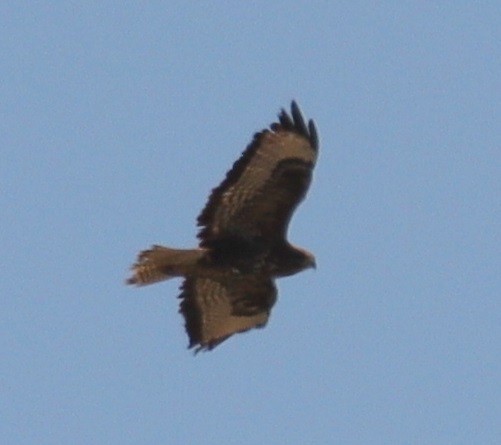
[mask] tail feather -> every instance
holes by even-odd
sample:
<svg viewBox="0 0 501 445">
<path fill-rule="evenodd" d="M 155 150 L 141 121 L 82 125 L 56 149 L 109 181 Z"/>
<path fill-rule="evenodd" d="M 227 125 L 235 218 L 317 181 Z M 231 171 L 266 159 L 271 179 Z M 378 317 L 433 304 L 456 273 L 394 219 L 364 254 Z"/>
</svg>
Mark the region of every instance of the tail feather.
<svg viewBox="0 0 501 445">
<path fill-rule="evenodd" d="M 178 276 L 183 276 L 191 269 L 193 269 L 203 253 L 200 249 L 173 249 L 157 245 L 153 245 L 150 249 L 141 251 L 136 262 L 132 267 L 132 276 L 126 280 L 126 284 L 142 286 L 151 284 Z"/>
</svg>

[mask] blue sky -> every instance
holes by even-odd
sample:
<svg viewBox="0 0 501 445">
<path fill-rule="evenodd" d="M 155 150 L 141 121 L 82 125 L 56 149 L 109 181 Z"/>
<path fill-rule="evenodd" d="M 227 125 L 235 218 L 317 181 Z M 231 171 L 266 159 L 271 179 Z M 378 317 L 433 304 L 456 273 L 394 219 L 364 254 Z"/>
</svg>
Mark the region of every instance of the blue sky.
<svg viewBox="0 0 501 445">
<path fill-rule="evenodd" d="M 306 2 L 5 2 L 1 4 L 0 239 L 2 278 L 0 282 L 0 443 L 13 444 L 156 444 L 338 443 L 343 444 L 501 444 L 501 271 L 500 4 L 494 1 Z M 153 243 L 184 247 L 195 245 L 195 219 L 209 194 L 244 148 L 254 132 L 268 125 L 293 97 L 320 128 L 321 152 L 310 194 L 291 222 L 290 240 L 316 253 L 318 268 L 278 282 L 279 299 L 267 328 L 232 338 L 212 352 L 195 356 L 189 352 L 177 301 L 179 280 L 140 289 L 128 288 L 122 283 L 137 252 Z"/>
</svg>

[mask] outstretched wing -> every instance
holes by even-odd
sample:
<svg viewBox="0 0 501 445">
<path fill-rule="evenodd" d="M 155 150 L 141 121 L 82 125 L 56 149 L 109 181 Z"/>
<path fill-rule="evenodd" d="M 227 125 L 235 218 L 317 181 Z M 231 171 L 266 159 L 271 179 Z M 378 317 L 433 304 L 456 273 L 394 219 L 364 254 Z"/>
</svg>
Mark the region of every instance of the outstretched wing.
<svg viewBox="0 0 501 445">
<path fill-rule="evenodd" d="M 224 282 L 216 281 L 209 278 L 200 278 L 192 277 L 186 278 L 181 287 L 182 292 L 179 297 L 181 299 L 180 310 L 185 319 L 185 325 L 188 336 L 190 348 L 198 346 L 196 351 L 212 349 L 235 333 L 243 332 L 253 328 L 263 327 L 267 322 L 272 307 L 276 300 L 277 291 L 273 281 L 267 277 L 243 275 L 245 276 L 236 276 Z"/>
<path fill-rule="evenodd" d="M 311 120 L 306 124 L 296 103 L 291 103 L 291 116 L 283 109 L 278 116 L 280 121 L 271 125 L 269 130 L 265 130 L 255 135 L 251 143 L 227 174 L 225 180 L 213 190 L 205 207 L 198 218 L 198 225 L 202 227 L 198 235 L 201 246 L 210 246 L 212 241 L 221 239 L 238 237 L 249 238 L 259 237 L 265 239 L 285 238 L 289 221 L 294 210 L 304 197 L 311 181 L 312 171 L 317 158 L 318 148 L 318 139 L 315 125 Z"/>
</svg>

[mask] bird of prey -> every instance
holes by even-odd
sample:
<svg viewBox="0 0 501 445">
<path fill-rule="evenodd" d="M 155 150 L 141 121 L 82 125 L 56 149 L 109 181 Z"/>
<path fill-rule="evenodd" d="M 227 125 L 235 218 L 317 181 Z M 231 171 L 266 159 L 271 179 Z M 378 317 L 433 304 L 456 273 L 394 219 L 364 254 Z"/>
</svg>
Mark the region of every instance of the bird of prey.
<svg viewBox="0 0 501 445">
<path fill-rule="evenodd" d="M 196 351 L 212 349 L 234 334 L 265 326 L 278 296 L 274 279 L 292 275 L 315 265 L 315 258 L 311 253 L 289 243 L 287 239 L 288 224 L 295 209 L 305 196 L 310 184 L 318 152 L 318 135 L 312 119 L 306 125 L 297 103 L 292 101 L 290 114 L 283 109 L 278 115 L 278 121 L 256 134 L 219 186 L 212 190 L 206 206 L 198 217 L 199 247 L 194 249 L 179 249 L 155 245 L 139 254 L 127 283 L 140 286 L 176 277 L 182 277 L 179 312 L 183 314 L 190 347 Z"/>
</svg>

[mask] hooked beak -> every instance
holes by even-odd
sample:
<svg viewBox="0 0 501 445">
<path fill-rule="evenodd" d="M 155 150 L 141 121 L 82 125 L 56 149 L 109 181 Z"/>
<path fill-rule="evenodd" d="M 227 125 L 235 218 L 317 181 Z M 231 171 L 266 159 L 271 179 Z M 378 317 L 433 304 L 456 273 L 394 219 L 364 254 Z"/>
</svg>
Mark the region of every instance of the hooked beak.
<svg viewBox="0 0 501 445">
<path fill-rule="evenodd" d="M 314 256 L 312 254 L 309 259 L 309 265 L 308 263 L 309 268 L 312 268 L 316 270 L 317 266 L 316 264 L 316 260 Z"/>
</svg>

